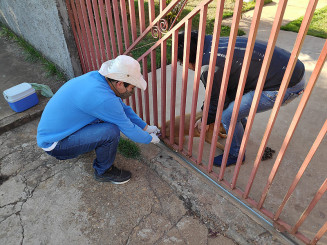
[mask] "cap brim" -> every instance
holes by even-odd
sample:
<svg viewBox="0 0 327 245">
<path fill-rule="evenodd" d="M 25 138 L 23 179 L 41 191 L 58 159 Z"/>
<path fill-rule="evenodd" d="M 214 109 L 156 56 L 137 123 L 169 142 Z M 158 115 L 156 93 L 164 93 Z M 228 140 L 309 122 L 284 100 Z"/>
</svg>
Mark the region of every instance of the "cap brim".
<svg viewBox="0 0 327 245">
<path fill-rule="evenodd" d="M 133 77 L 125 78 L 127 77 L 123 74 L 117 73 L 110 73 L 106 75 L 103 75 L 114 80 L 121 81 L 128 83 L 137 87 L 144 91 L 147 87 L 147 84 L 143 77 L 141 76 L 138 78 Z M 100 74 L 102 75 L 101 72 Z"/>
<path fill-rule="evenodd" d="M 140 86 L 136 86 L 139 88 L 143 90 L 143 91 L 146 90 L 147 86 L 147 84 L 143 77 L 141 75 L 140 80 L 140 84 L 139 82 Z"/>
</svg>

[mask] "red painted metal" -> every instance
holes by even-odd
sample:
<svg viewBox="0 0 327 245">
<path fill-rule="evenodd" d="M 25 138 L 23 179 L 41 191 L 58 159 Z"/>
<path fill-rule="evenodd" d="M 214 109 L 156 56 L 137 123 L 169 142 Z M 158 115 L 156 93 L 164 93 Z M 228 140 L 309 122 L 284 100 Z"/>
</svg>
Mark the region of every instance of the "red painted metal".
<svg viewBox="0 0 327 245">
<path fill-rule="evenodd" d="M 177 66 L 177 60 L 178 40 L 178 30 L 175 30 L 172 36 L 172 52 L 171 71 L 171 95 L 170 114 L 170 144 L 174 144 L 174 136 L 175 131 L 174 127 L 175 123 L 175 114 L 176 94 L 176 86 Z"/>
<path fill-rule="evenodd" d="M 166 66 L 167 60 L 166 56 L 167 50 L 167 41 L 164 41 L 161 45 L 161 129 L 162 137 L 165 138 L 166 136 L 166 105 L 167 107 L 166 102 L 166 73 L 167 71 Z"/>
<path fill-rule="evenodd" d="M 129 4 L 129 8 L 130 22 L 131 26 L 132 40 L 134 42 L 136 40 L 137 36 L 136 17 L 135 14 L 135 7 L 134 2 L 133 0 L 129 0 L 128 2 Z M 138 110 L 139 108 L 139 112 L 138 112 L 142 119 L 143 115 L 142 100 L 142 94 L 140 89 L 135 89 L 137 90 L 138 98 L 138 103 L 136 101 L 136 96 L 134 93 L 132 96 L 132 107 L 135 112 L 137 112 L 136 107 L 137 107 L 137 103 L 139 105 Z M 128 26 L 127 27 L 127 35 L 129 35 Z"/>
<path fill-rule="evenodd" d="M 167 41 L 164 41 L 161 45 L 161 133 L 163 138 L 167 137 L 166 136 L 166 72 L 167 72 L 166 68 L 167 60 L 166 56 L 167 52 Z M 160 0 L 160 12 L 162 12 L 166 7 L 166 1 L 164 0 Z"/>
<path fill-rule="evenodd" d="M 144 4 L 144 0 L 138 0 L 139 21 L 139 26 L 141 34 L 145 29 L 145 15 Z M 144 94 L 145 96 L 145 107 L 146 117 L 146 121 L 149 125 L 150 121 L 149 116 L 149 95 L 147 90 Z M 142 90 L 138 90 L 138 99 L 140 104 L 139 105 L 139 115 L 140 115 L 142 119 L 144 119 L 143 114 L 142 94 Z M 145 77 L 147 82 L 148 81 L 147 76 L 147 71 L 144 66 L 147 66 L 147 58 L 143 58 L 145 59 L 142 59 L 143 73 L 144 79 Z M 133 43 L 137 42 L 136 41 L 133 37 Z M 137 35 L 134 37 L 137 38 Z M 134 1 L 132 0 L 131 0 L 129 1 Z"/>
<path fill-rule="evenodd" d="M 121 15 L 123 27 L 124 40 L 125 48 L 126 49 L 130 46 L 129 31 L 129 27 L 127 17 L 126 7 L 126 3 L 125 0 L 121 0 L 120 3 Z M 132 107 L 135 112 L 136 112 L 136 102 L 135 95 L 134 93 L 131 97 L 132 103 Z M 126 101 L 129 106 L 129 98 L 127 98 Z"/>
<path fill-rule="evenodd" d="M 107 60 L 105 51 L 106 49 L 104 45 L 104 41 L 102 33 L 101 25 L 100 20 L 100 16 L 98 8 L 98 5 L 96 0 L 92 0 L 92 4 L 94 12 L 95 22 L 96 22 L 96 26 L 98 37 L 100 48 L 99 46 L 101 53 L 101 60 L 98 56 L 99 63 L 100 65 Z M 101 0 L 100 2 L 102 2 Z M 102 4 L 103 6 L 103 3 Z"/>
<path fill-rule="evenodd" d="M 122 21 L 123 29 L 124 39 L 125 49 L 127 49 L 128 48 L 130 44 L 129 33 L 128 21 L 127 20 L 126 4 L 125 0 L 120 0 L 121 17 Z"/>
<path fill-rule="evenodd" d="M 144 0 L 138 0 L 138 4 L 139 14 L 140 30 L 142 34 L 146 28 L 145 25 L 145 15 L 144 4 Z M 134 43 L 136 43 L 136 40 L 134 40 Z M 132 45 L 133 47 L 133 44 Z"/>
<path fill-rule="evenodd" d="M 317 62 L 316 66 L 312 74 L 306 87 L 298 107 L 292 120 L 291 125 L 286 135 L 293 135 L 302 114 L 306 106 L 317 80 L 322 69 L 327 56 L 327 41 L 326 41 L 319 58 Z M 295 188 L 316 151 L 324 136 L 325 132 L 321 131 L 315 141 L 307 156 L 302 165 L 299 171 L 294 179 L 292 184 L 281 205 L 274 216 L 274 220 L 277 220 L 285 205 Z M 283 145 L 287 144 L 291 139 L 286 137 L 284 141 Z M 280 157 L 277 157 L 276 161 L 281 161 Z"/>
<path fill-rule="evenodd" d="M 154 125 L 158 125 L 158 111 L 157 92 L 157 80 L 156 69 L 157 71 L 156 64 L 156 51 L 152 51 L 151 54 L 151 72 L 152 92 L 152 96 L 153 114 L 153 121 Z"/>
<path fill-rule="evenodd" d="M 150 52 L 154 50 L 165 41 L 170 38 L 175 31 L 180 29 L 184 26 L 188 19 L 192 18 L 197 14 L 200 12 L 200 21 L 199 30 L 201 29 L 204 24 L 205 27 L 205 23 L 202 23 L 203 21 L 201 16 L 206 16 L 207 12 L 208 4 L 213 0 L 204 0 L 197 6 L 186 16 L 169 31 L 160 39 L 156 42 L 144 53 L 137 59 L 139 61 L 150 54 Z M 149 24 L 149 25 L 142 33 L 137 39 L 125 52 L 125 53 L 129 53 L 138 43 L 146 34 L 148 34 L 151 29 L 155 26 L 157 22 L 169 12 L 168 10 L 170 10 L 178 3 L 175 1 L 173 1 L 165 8 L 163 12 L 159 14 L 153 22 Z M 206 21 L 205 18 L 204 21 Z"/>
<path fill-rule="evenodd" d="M 135 11 L 135 7 L 134 0 L 130 0 L 128 1 L 129 3 L 129 8 L 130 20 L 132 36 L 132 41 L 134 42 L 136 40 L 137 36 L 136 18 Z"/>
<path fill-rule="evenodd" d="M 118 5 L 117 1 L 112 1 L 112 4 L 114 16 L 115 30 L 115 35 L 117 38 L 117 42 L 118 46 L 119 54 L 123 54 L 124 50 L 123 49 L 123 43 L 121 31 L 121 27 L 120 22 Z"/>
<path fill-rule="evenodd" d="M 87 10 L 88 16 L 88 22 L 90 23 L 91 29 L 92 40 L 94 45 L 95 51 L 95 56 L 93 62 L 94 65 L 96 70 L 100 68 L 101 64 L 101 58 L 99 46 L 97 34 L 94 21 L 94 17 L 92 9 L 92 6 L 90 1 L 86 1 Z"/>
<path fill-rule="evenodd" d="M 180 152 L 183 149 L 184 137 L 185 112 L 186 104 L 187 89 L 188 73 L 189 62 L 190 44 L 192 25 L 192 19 L 189 19 L 187 23 L 186 21 L 185 28 L 185 34 L 184 39 L 185 46 L 184 44 L 183 59 L 183 68 L 182 81 L 181 102 L 180 114 L 179 139 L 179 146 L 178 148 Z M 192 129 L 193 125 L 190 125 L 191 130 Z"/>
<path fill-rule="evenodd" d="M 91 63 L 89 64 L 91 69 L 91 70 L 95 70 L 97 65 L 96 66 L 95 59 L 96 61 L 95 54 L 94 45 L 92 39 L 92 34 L 91 34 L 89 22 L 88 17 L 84 0 L 80 0 L 80 4 L 81 10 L 82 15 L 86 31 L 87 42 L 88 42 L 89 47 L 89 51 L 91 55 Z"/>
<path fill-rule="evenodd" d="M 286 203 L 295 189 L 303 174 L 310 162 L 315 153 L 327 132 L 327 121 L 326 119 L 325 123 L 322 128 L 316 139 L 303 163 L 294 179 L 285 197 L 284 198 L 282 203 L 274 216 L 274 220 L 278 219 Z"/>
<path fill-rule="evenodd" d="M 111 49 L 113 53 L 113 58 L 117 57 L 117 51 L 115 29 L 113 24 L 114 22 L 112 18 L 113 16 L 112 11 L 112 7 L 110 1 L 107 0 L 105 3 L 106 5 L 107 19 L 109 28 L 111 44 Z"/>
<path fill-rule="evenodd" d="M 66 4 L 67 6 L 69 19 L 71 23 L 73 33 L 76 43 L 78 52 L 81 62 L 82 69 L 84 73 L 86 72 L 86 68 L 85 59 L 83 52 L 83 48 L 85 48 L 81 46 L 85 44 L 82 43 L 82 37 L 78 20 L 74 3 L 69 1 L 70 0 L 66 0 Z"/>
<path fill-rule="evenodd" d="M 317 233 L 310 243 L 312 245 L 316 244 L 326 232 L 327 230 L 327 220 L 325 223 Z"/>
<path fill-rule="evenodd" d="M 286 68 L 285 74 L 282 81 L 274 106 L 271 113 L 266 131 L 262 142 L 260 146 L 256 161 L 261 161 L 265 148 L 273 127 L 276 119 L 284 97 L 286 91 L 299 55 L 300 51 L 304 41 L 305 36 L 309 28 L 309 24 L 313 16 L 318 0 L 309 2 L 309 4 L 301 25 L 289 62 Z M 292 135 L 286 135 L 286 138 L 278 155 L 275 163 L 272 170 L 267 183 L 265 187 L 259 203 L 257 208 L 261 208 L 264 202 L 270 187 L 280 165 L 282 159 L 286 150 L 289 141 L 287 138 L 291 139 Z"/>
<path fill-rule="evenodd" d="M 175 24 L 178 18 L 184 9 L 184 8 L 186 5 L 188 1 L 186 0 L 184 0 L 184 1 L 179 11 L 172 22 L 172 23 L 169 29 L 167 30 L 171 30 L 171 29 Z"/>
<path fill-rule="evenodd" d="M 309 205 L 303 213 L 300 218 L 295 225 L 292 230 L 291 233 L 294 234 L 298 231 L 298 229 L 305 220 L 320 199 L 326 191 L 327 189 L 327 177 L 324 182 L 319 189 Z M 324 128 L 325 133 L 326 133 L 327 127 L 327 123 L 325 123 Z"/>
<path fill-rule="evenodd" d="M 102 30 L 104 38 L 105 47 L 106 55 L 106 59 L 104 60 L 112 59 L 111 49 L 110 44 L 108 32 L 108 27 L 106 19 L 105 8 L 104 3 L 103 1 L 99 1 L 99 7 L 101 20 Z"/>
<path fill-rule="evenodd" d="M 240 76 L 240 80 L 236 95 L 233 112 L 231 123 L 232 124 L 234 123 L 234 119 L 236 115 L 234 113 L 239 111 L 241 99 L 243 94 L 246 81 L 246 78 L 248 74 L 249 69 L 255 41 L 256 38 L 263 6 L 264 4 L 264 0 L 256 2 L 255 8 L 250 29 L 248 40 L 242 68 Z M 242 162 L 243 158 L 239 156 L 237 160 L 236 166 L 234 170 L 233 179 L 232 178 L 231 188 L 234 189 L 236 185 L 236 182 L 238 177 Z M 239 152 L 245 152 L 245 147 L 243 144 Z M 244 137 L 249 138 L 248 132 Z M 235 125 L 231 126 L 235 129 Z M 215 142 L 218 140 L 214 141 Z"/>
<path fill-rule="evenodd" d="M 220 36 L 222 19 L 223 15 L 224 0 L 220 1 L 217 5 L 216 11 L 216 15 L 214 27 L 213 38 L 214 42 L 213 42 L 211 50 L 211 54 L 217 54 L 218 50 L 219 40 Z M 216 149 L 216 147 L 218 136 L 218 121 L 216 121 L 213 134 L 212 143 L 210 151 L 209 162 L 207 169 L 209 173 L 212 171 L 213 161 L 213 156 Z M 209 65 L 208 82 L 207 80 L 208 88 L 208 92 L 211 95 L 213 77 L 214 73 L 214 67 L 216 63 L 217 56 L 215 55 L 211 55 L 210 58 Z M 207 121 L 207 113 L 204 113 L 205 120 Z M 201 127 L 203 130 L 203 128 L 205 124 L 203 123 Z M 201 141 L 202 143 L 202 139 L 200 139 Z M 203 139 L 203 134 L 202 137 Z"/>
<path fill-rule="evenodd" d="M 286 8 L 287 0 L 279 1 L 277 10 L 268 42 L 261 70 L 259 76 L 258 81 L 254 95 L 247 122 L 244 135 L 242 141 L 238 159 L 243 159 L 249 135 L 250 134 L 254 119 L 258 106 L 261 95 L 269 67 L 280 28 L 283 16 Z M 244 193 L 244 198 L 248 198 L 249 193 L 251 188 L 256 174 L 260 164 L 260 158 L 257 157 L 257 159 L 255 162 Z"/>
<path fill-rule="evenodd" d="M 167 15 L 168 12 L 178 4 L 178 0 L 174 0 L 153 20 L 133 43 L 124 53 L 127 54 L 131 52 L 135 47 L 157 24 L 163 17 Z M 155 44 L 146 52 L 140 57 L 137 59 L 140 60 L 146 56 L 160 44 L 169 37 L 173 30 L 179 29 L 185 22 L 186 21 L 181 21 L 177 24 L 176 24 L 174 28 L 170 31 L 166 33 L 165 38 L 163 38 Z M 186 16 L 185 18 L 189 18 L 191 16 L 196 14 L 199 9 L 200 9 L 207 4 L 213 0 L 204 0 L 204 1 Z"/>
<path fill-rule="evenodd" d="M 81 37 L 85 52 L 86 60 L 85 60 L 87 68 L 85 72 L 87 72 L 91 70 L 92 68 L 91 53 L 89 51 L 89 44 L 87 40 L 86 28 L 84 25 L 81 9 L 79 1 L 75 1 L 76 6 L 73 4 L 72 3 L 73 10 L 76 14 L 76 16 L 80 25 L 82 36 Z"/>
<path fill-rule="evenodd" d="M 149 126 L 150 124 L 150 117 L 149 100 L 149 89 L 146 89 L 144 93 L 145 95 L 145 106 L 146 122 Z M 145 80 L 147 83 L 148 85 L 148 76 L 147 61 L 147 57 L 144 57 L 142 60 L 143 71 L 143 75 Z"/>
<path fill-rule="evenodd" d="M 220 93 L 221 98 L 219 98 L 218 106 L 221 106 L 225 99 L 229 78 L 233 57 L 236 40 L 241 13 L 242 8 L 243 0 L 238 0 L 235 5 L 233 19 L 230 34 L 227 52 L 226 55 L 225 66 L 223 74 L 221 88 L 220 92 L 224 91 L 224 94 Z M 223 158 L 219 175 L 219 180 L 222 180 L 224 173 L 229 152 L 233 130 L 232 130 L 228 134 L 227 140 L 225 146 Z M 208 100 L 208 106 L 207 110 L 209 109 L 210 97 L 206 97 L 206 100 Z M 222 107 L 219 109 L 217 108 L 218 113 L 218 114 L 222 113 Z M 219 118 L 216 122 L 220 124 L 221 114 L 218 118 Z M 201 139 L 204 138 L 203 132 L 201 132 Z M 205 141 L 204 140 L 200 142 L 202 143 Z"/>
<path fill-rule="evenodd" d="M 158 125 L 158 111 L 157 92 L 157 80 L 156 69 L 156 50 L 152 50 L 154 51 L 151 51 L 151 73 L 152 91 L 152 95 L 153 115 L 153 123 L 156 125 Z M 152 23 L 155 18 L 155 11 L 154 0 L 149 0 L 149 21 Z"/>
<path fill-rule="evenodd" d="M 195 125 L 195 119 L 199 88 L 201 67 L 202 63 L 202 57 L 204 42 L 205 35 L 206 21 L 207 9 L 208 9 L 207 5 L 204 5 L 200 12 L 200 21 L 199 26 L 198 39 L 195 68 L 194 79 L 193 91 L 192 104 L 191 110 L 190 125 L 189 135 L 188 154 L 190 156 L 192 156 L 193 139 L 194 135 L 194 130 L 191 125 Z"/>
</svg>

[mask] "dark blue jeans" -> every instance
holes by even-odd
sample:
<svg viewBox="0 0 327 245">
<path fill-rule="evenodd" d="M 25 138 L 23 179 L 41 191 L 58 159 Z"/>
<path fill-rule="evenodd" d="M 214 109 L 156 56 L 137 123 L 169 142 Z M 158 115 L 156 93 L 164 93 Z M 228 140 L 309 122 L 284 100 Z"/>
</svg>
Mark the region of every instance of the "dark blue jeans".
<svg viewBox="0 0 327 245">
<path fill-rule="evenodd" d="M 98 120 L 94 123 L 87 125 L 69 136 L 59 141 L 56 147 L 51 151 L 46 152 L 52 156 L 60 160 L 72 159 L 82 154 L 95 150 L 96 154 L 96 158 L 93 163 L 93 166 L 99 175 L 103 174 L 105 171 L 111 167 L 115 159 L 117 151 L 119 141 L 120 137 L 120 130 L 116 125 Z"/>
<path fill-rule="evenodd" d="M 246 124 L 246 119 L 249 114 L 254 94 L 254 91 L 250 91 L 242 96 L 238 118 L 237 120 L 229 154 L 237 158 L 239 152 L 244 132 L 244 127 L 242 126 Z M 272 109 L 277 97 L 278 91 L 262 91 L 262 94 L 258 106 L 257 112 L 263 112 Z M 303 92 L 305 83 L 304 79 L 293 87 L 287 89 L 284 97 L 282 105 L 287 104 L 297 97 Z M 227 133 L 229 128 L 233 110 L 234 102 L 232 102 L 223 112 L 221 121 Z"/>
</svg>

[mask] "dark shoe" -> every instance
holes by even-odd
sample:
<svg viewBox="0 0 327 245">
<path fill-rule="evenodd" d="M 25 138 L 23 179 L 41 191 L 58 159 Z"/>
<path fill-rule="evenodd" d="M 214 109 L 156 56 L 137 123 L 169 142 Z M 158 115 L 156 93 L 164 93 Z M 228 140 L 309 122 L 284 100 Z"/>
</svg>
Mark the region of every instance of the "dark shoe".
<svg viewBox="0 0 327 245">
<path fill-rule="evenodd" d="M 229 154 L 227 161 L 226 166 L 228 166 L 236 164 L 237 160 L 238 157 L 235 157 Z M 214 158 L 214 163 L 212 163 L 216 166 L 219 166 L 220 167 L 222 163 L 223 155 L 224 154 L 220 155 Z M 245 161 L 245 155 L 244 155 L 242 163 Z"/>
<path fill-rule="evenodd" d="M 131 179 L 131 172 L 125 170 L 119 169 L 114 166 L 111 166 L 104 174 L 100 175 L 94 170 L 94 179 L 100 182 L 110 182 L 116 184 L 123 184 L 127 182 Z"/>
</svg>

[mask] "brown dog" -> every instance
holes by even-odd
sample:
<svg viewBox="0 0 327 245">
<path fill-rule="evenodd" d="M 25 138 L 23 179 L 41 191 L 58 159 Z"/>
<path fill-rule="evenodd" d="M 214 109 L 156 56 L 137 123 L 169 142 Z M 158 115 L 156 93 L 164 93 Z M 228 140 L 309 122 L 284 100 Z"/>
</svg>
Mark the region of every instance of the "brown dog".
<svg viewBox="0 0 327 245">
<path fill-rule="evenodd" d="M 176 116 L 178 117 L 175 117 L 174 132 L 175 137 L 174 138 L 174 142 L 179 145 L 179 134 L 180 116 Z M 214 123 L 213 123 L 209 125 L 209 129 L 206 132 L 205 137 L 205 141 L 210 144 L 211 144 L 213 135 L 214 127 Z M 191 114 L 186 114 L 185 117 L 184 132 L 184 136 L 185 136 L 189 135 L 190 119 Z M 218 136 L 222 138 L 226 138 L 227 137 L 226 132 L 221 123 Z M 169 139 L 170 133 L 170 121 L 166 121 L 166 137 L 168 137 Z M 200 132 L 196 126 L 194 129 L 194 137 L 200 137 Z M 222 150 L 224 150 L 224 145 L 217 141 L 217 145 L 216 147 Z M 202 117 L 202 112 L 197 112 L 196 117 L 196 121 Z"/>
</svg>

